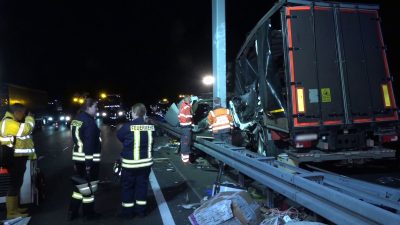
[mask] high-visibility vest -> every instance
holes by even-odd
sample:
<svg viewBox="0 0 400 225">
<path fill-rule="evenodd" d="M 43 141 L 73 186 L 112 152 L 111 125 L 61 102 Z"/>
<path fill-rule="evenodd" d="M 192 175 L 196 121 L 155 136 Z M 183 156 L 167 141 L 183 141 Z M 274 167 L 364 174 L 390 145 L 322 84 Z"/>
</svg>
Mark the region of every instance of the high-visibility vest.
<svg viewBox="0 0 400 225">
<path fill-rule="evenodd" d="M 1 145 L 5 145 L 9 147 L 14 149 L 14 156 L 18 157 L 19 156 L 29 156 L 34 155 L 35 151 L 32 139 L 31 134 L 34 128 L 35 122 L 34 118 L 30 116 L 25 116 L 25 122 L 21 123 L 15 120 L 13 114 L 7 111 L 4 117 L 0 123 L 0 139 Z"/>
<path fill-rule="evenodd" d="M 231 129 L 233 125 L 233 119 L 228 109 L 224 108 L 218 108 L 209 112 L 208 117 L 209 126 L 210 130 L 215 133 L 219 131 L 220 130 L 227 129 Z"/>
<path fill-rule="evenodd" d="M 153 133 L 155 129 L 154 125 L 150 125 L 145 123 L 144 118 L 138 118 L 130 122 L 126 123 L 118 130 L 117 134 L 117 138 L 121 141 L 123 145 L 123 149 L 121 153 L 122 163 L 122 168 L 129 169 L 137 169 L 142 168 L 149 167 L 153 165 L 152 151 L 153 137 Z"/>
<path fill-rule="evenodd" d="M 182 103 L 179 112 L 178 118 L 181 126 L 188 126 L 192 125 L 192 119 L 193 117 L 191 112 L 191 108 L 190 104 L 183 102 Z"/>
</svg>

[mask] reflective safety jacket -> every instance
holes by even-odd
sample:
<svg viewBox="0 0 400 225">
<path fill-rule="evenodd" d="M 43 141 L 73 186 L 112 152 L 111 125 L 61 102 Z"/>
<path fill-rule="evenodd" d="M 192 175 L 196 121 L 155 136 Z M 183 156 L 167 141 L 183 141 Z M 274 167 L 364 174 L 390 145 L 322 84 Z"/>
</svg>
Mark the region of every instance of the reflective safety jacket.
<svg viewBox="0 0 400 225">
<path fill-rule="evenodd" d="M 146 124 L 143 118 L 138 118 L 130 122 L 124 124 L 117 133 L 117 138 L 121 141 L 123 145 L 123 149 L 121 153 L 122 163 L 122 167 L 128 169 L 143 168 L 151 166 L 153 164 L 152 153 L 153 133 L 155 129 L 154 125 L 150 125 Z"/>
<path fill-rule="evenodd" d="M 1 127 L 0 136 L 1 145 L 5 145 L 9 147 L 14 149 L 14 156 L 18 157 L 21 156 L 31 156 L 35 154 L 35 151 L 32 139 L 31 134 L 34 128 L 35 122 L 34 118 L 31 116 L 26 116 L 23 123 L 16 121 L 12 113 L 8 112 L 7 111 L 0 123 L 0 129 Z"/>
<path fill-rule="evenodd" d="M 81 112 L 75 119 L 71 121 L 71 128 L 74 145 L 73 149 L 72 158 L 75 162 L 85 162 L 88 167 L 94 163 L 100 163 L 101 153 L 100 130 L 97 126 L 94 118 L 85 112 Z"/>
<path fill-rule="evenodd" d="M 181 126 L 188 126 L 192 125 L 192 116 L 193 118 L 191 111 L 191 107 L 190 103 L 186 103 L 183 101 L 179 110 L 179 112 L 178 116 L 179 122 Z"/>
<path fill-rule="evenodd" d="M 209 112 L 208 117 L 209 128 L 211 129 L 213 133 L 216 133 L 220 131 L 221 130 L 227 129 L 231 129 L 233 125 L 233 119 L 228 109 L 224 108 L 217 108 Z"/>
</svg>

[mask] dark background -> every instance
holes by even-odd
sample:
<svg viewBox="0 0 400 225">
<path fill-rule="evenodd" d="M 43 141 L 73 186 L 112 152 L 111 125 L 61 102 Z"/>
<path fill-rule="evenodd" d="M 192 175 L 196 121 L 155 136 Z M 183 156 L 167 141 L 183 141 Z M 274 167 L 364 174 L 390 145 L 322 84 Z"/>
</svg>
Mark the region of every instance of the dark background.
<svg viewBox="0 0 400 225">
<path fill-rule="evenodd" d="M 139 1 L 117 1 L 101 2 L 52 0 L 54 1 L 0 1 L 0 77 L 3 81 L 48 91 L 51 97 L 69 101 L 74 93 L 87 91 L 97 96 L 100 91 L 122 94 L 128 103 L 140 101 L 147 103 L 151 103 L 163 97 L 174 97 L 181 93 L 196 93 L 208 91 L 201 83 L 201 79 L 204 74 L 212 74 L 211 17 L 211 0 L 191 1 L 163 1 L 159 0 Z M 246 36 L 257 22 L 272 6 L 275 1 L 257 0 L 226 0 L 227 44 L 227 61 L 232 63 Z M 398 55 L 400 48 L 400 34 L 397 21 L 399 13 L 396 9 L 394 1 L 367 1 L 362 2 L 380 4 L 384 39 L 388 49 L 389 65 L 398 87 L 399 69 Z"/>
</svg>

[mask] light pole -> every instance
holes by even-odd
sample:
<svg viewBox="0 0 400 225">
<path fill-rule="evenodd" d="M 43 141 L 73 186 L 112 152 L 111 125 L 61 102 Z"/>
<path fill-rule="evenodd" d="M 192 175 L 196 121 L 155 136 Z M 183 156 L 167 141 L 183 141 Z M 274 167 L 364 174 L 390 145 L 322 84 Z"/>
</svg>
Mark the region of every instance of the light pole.
<svg viewBox="0 0 400 225">
<path fill-rule="evenodd" d="M 221 106 L 226 107 L 226 35 L 225 12 L 225 0 L 212 0 L 212 41 L 213 75 L 215 78 L 215 83 L 213 86 L 213 97 L 217 97 L 221 98 Z"/>
</svg>

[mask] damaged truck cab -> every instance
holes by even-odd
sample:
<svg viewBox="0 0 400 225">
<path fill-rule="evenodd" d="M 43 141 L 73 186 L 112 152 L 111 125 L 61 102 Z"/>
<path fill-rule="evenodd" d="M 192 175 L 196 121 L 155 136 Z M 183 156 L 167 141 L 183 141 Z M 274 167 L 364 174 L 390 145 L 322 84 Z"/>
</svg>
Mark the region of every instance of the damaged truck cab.
<svg viewBox="0 0 400 225">
<path fill-rule="evenodd" d="M 398 141 L 398 114 L 382 35 L 377 5 L 318 2 L 313 1 L 281 0 L 262 18 L 248 36 L 236 59 L 235 96 L 229 103 L 236 123 L 246 135 L 248 141 L 262 154 L 274 156 L 285 151 L 291 158 L 300 163 L 314 161 L 366 159 L 395 157 L 395 150 L 382 147 L 383 143 Z"/>
</svg>

